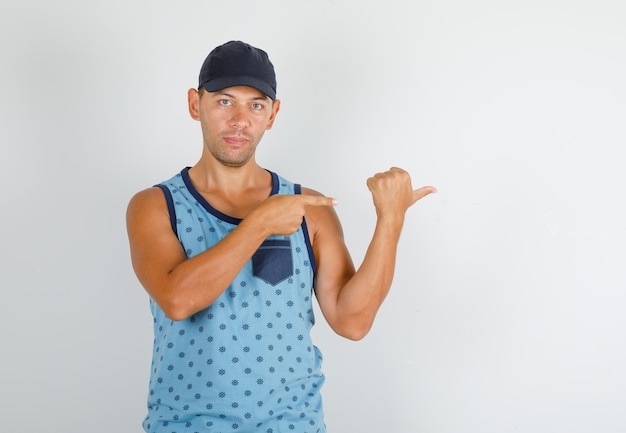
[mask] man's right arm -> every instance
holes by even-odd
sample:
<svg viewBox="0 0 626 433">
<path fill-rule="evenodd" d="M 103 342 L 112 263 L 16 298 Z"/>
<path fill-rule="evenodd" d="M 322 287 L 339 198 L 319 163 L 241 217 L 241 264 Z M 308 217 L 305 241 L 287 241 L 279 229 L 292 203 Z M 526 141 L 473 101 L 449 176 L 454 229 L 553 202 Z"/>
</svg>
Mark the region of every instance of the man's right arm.
<svg viewBox="0 0 626 433">
<path fill-rule="evenodd" d="M 333 206 L 334 202 L 332 198 L 295 195 L 275 195 L 267 199 L 250 213 L 228 236 L 202 253 L 188 259 L 178 239 L 172 230 L 166 202 L 162 191 L 158 188 L 151 188 L 140 192 L 131 199 L 127 211 L 127 226 L 132 264 L 140 283 L 168 317 L 174 320 L 182 320 L 208 307 L 223 293 L 266 238 L 272 234 L 289 235 L 296 231 L 300 225 L 307 205 Z"/>
<path fill-rule="evenodd" d="M 131 199 L 127 211 L 127 226 L 132 264 L 138 279 L 148 293 L 161 308 L 168 317 L 174 320 L 182 320 L 211 305 L 229 285 L 247 261 L 254 253 L 268 235 L 251 224 L 242 224 L 223 240 L 206 251 L 188 260 L 178 239 L 172 230 L 166 202 L 162 191 L 157 188 L 151 188 L 140 192 Z"/>
</svg>

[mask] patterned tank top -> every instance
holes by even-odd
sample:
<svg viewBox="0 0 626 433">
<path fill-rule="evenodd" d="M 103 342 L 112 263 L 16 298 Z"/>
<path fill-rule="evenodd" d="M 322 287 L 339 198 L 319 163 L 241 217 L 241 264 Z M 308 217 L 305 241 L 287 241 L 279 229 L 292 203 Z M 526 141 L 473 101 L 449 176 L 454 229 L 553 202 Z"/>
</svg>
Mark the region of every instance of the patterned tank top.
<svg viewBox="0 0 626 433">
<path fill-rule="evenodd" d="M 154 342 L 148 401 L 148 413 L 143 423 L 146 432 L 189 433 L 197 432 L 278 433 L 325 432 L 320 391 L 324 380 L 321 370 L 322 355 L 311 341 L 310 330 L 314 323 L 312 304 L 312 285 L 315 262 L 305 220 L 291 236 L 269 236 L 230 285 L 211 306 L 182 321 L 170 320 L 151 298 L 150 303 L 154 321 Z M 229 234 L 241 220 L 224 214 L 213 208 L 194 187 L 186 169 L 159 185 L 165 195 L 172 226 L 188 258 L 200 254 Z M 272 172 L 272 194 L 300 194 L 300 188 Z"/>
</svg>

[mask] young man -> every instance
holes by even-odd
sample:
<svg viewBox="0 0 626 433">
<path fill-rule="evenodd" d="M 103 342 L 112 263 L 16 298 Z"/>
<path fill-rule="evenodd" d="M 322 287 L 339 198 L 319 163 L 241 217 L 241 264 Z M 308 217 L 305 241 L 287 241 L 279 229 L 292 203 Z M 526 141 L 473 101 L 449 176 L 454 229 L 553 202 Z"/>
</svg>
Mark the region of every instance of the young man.
<svg viewBox="0 0 626 433">
<path fill-rule="evenodd" d="M 324 378 L 320 368 L 321 356 L 309 337 L 313 325 L 312 294 L 316 296 L 323 315 L 335 332 L 354 341 L 365 337 L 391 285 L 395 265 L 396 249 L 406 210 L 422 197 L 436 190 L 431 186 L 413 190 L 408 173 L 396 167 L 367 179 L 377 213 L 376 228 L 362 264 L 356 271 L 344 242 L 341 227 L 334 210 L 335 200 L 291 182 L 257 165 L 254 152 L 265 131 L 271 129 L 280 107 L 273 65 L 264 51 L 239 41 L 232 41 L 214 49 L 202 64 L 198 88 L 187 91 L 190 116 L 201 123 L 204 150 L 199 161 L 156 187 L 139 192 L 129 202 L 127 220 L 132 262 L 138 278 L 150 297 L 155 335 L 147 414 L 143 425 L 146 432 L 264 432 L 325 432 L 320 393 Z"/>
</svg>

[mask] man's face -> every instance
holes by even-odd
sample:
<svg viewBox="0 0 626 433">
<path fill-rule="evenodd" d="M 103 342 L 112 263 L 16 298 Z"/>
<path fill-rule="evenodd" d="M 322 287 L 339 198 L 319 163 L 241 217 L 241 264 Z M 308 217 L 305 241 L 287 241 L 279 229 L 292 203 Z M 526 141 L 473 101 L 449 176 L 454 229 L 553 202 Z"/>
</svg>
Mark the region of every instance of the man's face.
<svg viewBox="0 0 626 433">
<path fill-rule="evenodd" d="M 271 128 L 280 105 L 279 100 L 273 101 L 261 92 L 253 88 L 245 86 L 236 86 L 213 92 L 203 91 L 199 92 L 192 88 L 189 92 L 189 108 L 192 118 L 201 122 L 204 144 L 206 148 L 215 159 L 226 166 L 239 167 L 244 165 L 253 158 L 255 150 L 265 131 Z"/>
</svg>

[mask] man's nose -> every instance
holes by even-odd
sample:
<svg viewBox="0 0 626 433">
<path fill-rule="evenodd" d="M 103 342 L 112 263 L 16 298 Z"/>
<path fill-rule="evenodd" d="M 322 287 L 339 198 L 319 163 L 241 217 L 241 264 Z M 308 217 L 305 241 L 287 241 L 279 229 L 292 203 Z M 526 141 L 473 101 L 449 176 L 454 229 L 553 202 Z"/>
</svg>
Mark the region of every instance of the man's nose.
<svg viewBox="0 0 626 433">
<path fill-rule="evenodd" d="M 244 128 L 249 125 L 248 124 L 249 121 L 245 109 L 239 108 L 235 110 L 234 110 L 233 114 L 231 118 L 231 125 L 236 128 Z"/>
</svg>

